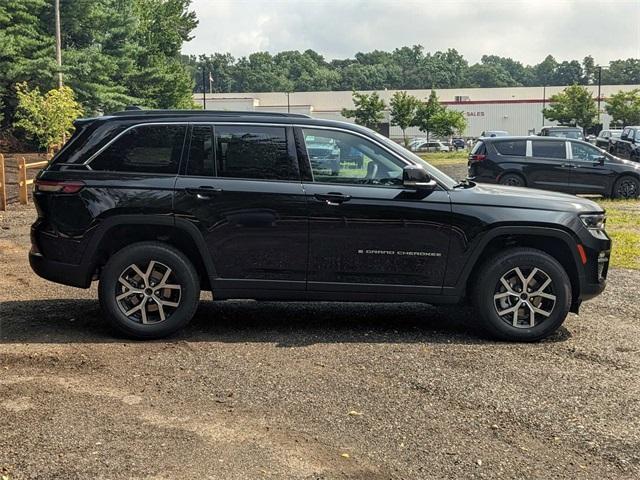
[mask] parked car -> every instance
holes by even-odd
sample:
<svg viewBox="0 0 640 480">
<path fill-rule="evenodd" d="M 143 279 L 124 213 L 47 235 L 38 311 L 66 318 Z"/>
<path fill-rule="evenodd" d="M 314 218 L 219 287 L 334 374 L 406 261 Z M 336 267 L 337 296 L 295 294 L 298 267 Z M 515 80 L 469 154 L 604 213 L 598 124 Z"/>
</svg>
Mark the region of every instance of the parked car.
<svg viewBox="0 0 640 480">
<path fill-rule="evenodd" d="M 446 152 L 450 151 L 450 147 L 442 142 L 438 141 L 431 140 L 429 141 L 418 142 L 412 145 L 411 150 L 415 152 Z"/>
<path fill-rule="evenodd" d="M 610 249 L 603 208 L 589 200 L 556 193 L 455 181 L 400 145 L 364 127 L 293 114 L 199 111 L 130 111 L 77 121 L 73 137 L 36 178 L 34 195 L 38 216 L 32 228 L 31 266 L 38 275 L 61 284 L 87 288 L 98 279 L 98 292 L 105 319 L 120 332 L 136 338 L 159 338 L 186 326 L 197 309 L 201 290 L 212 290 L 214 299 L 367 301 L 449 303 L 473 302 L 475 319 L 494 337 L 529 342 L 548 336 L 561 325 L 569 311 L 577 313 L 582 302 L 599 294 L 605 287 Z M 352 148 L 362 153 L 365 169 L 342 169 L 337 177 L 313 165 L 309 150 L 318 144 L 335 144 L 342 152 Z"/>
<path fill-rule="evenodd" d="M 489 138 L 507 136 L 509 135 L 507 131 L 503 131 L 496 130 L 492 131 L 483 131 L 480 136 L 480 138 L 485 137 Z"/>
<path fill-rule="evenodd" d="M 546 136 L 566 138 L 570 138 L 575 139 L 584 140 L 583 130 L 579 127 L 561 126 L 546 126 L 541 129 L 538 135 L 541 136 Z"/>
<path fill-rule="evenodd" d="M 640 126 L 628 126 L 623 129 L 619 138 L 610 138 L 610 147 L 609 151 L 613 154 L 636 162 L 640 162 Z"/>
<path fill-rule="evenodd" d="M 607 130 L 602 130 L 595 140 L 595 145 L 598 147 L 608 151 L 610 150 L 610 146 L 611 140 L 619 138 L 622 132 L 622 129 L 611 129 Z"/>
<path fill-rule="evenodd" d="M 452 146 L 456 149 L 454 150 L 465 149 L 466 147 L 466 143 L 464 139 L 460 138 L 456 138 L 452 139 Z"/>
<path fill-rule="evenodd" d="M 312 166 L 317 170 L 328 171 L 330 174 L 335 176 L 339 174 L 341 165 L 341 152 L 339 147 L 333 142 L 326 142 L 324 143 L 312 137 L 307 140 L 307 149 Z"/>
<path fill-rule="evenodd" d="M 637 198 L 640 194 L 640 165 L 618 158 L 599 148 L 579 140 L 550 137 L 505 137 L 492 139 L 481 139 L 470 153 L 468 161 L 468 178 L 474 182 L 493 183 L 522 187 L 529 187 L 578 194 L 599 194 L 606 197 L 625 198 Z"/>
</svg>

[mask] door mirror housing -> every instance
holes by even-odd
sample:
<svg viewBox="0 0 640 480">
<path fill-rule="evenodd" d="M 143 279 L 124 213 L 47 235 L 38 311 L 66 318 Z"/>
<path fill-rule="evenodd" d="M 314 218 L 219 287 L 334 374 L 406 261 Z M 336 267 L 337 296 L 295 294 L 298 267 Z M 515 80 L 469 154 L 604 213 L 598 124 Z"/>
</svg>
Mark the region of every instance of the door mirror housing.
<svg viewBox="0 0 640 480">
<path fill-rule="evenodd" d="M 598 157 L 594 160 L 596 160 L 596 164 L 600 165 L 604 165 L 605 161 L 606 161 L 606 157 L 604 155 L 599 157 Z"/>
<path fill-rule="evenodd" d="M 403 185 L 406 187 L 418 190 L 434 190 L 437 186 L 437 182 L 432 179 L 424 169 L 418 166 L 411 165 L 403 168 Z"/>
</svg>

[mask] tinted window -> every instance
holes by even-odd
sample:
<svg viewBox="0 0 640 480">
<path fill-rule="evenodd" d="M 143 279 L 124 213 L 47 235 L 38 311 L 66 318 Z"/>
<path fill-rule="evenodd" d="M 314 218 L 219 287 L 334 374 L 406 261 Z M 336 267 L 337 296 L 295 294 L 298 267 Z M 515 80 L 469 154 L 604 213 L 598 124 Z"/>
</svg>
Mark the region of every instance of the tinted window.
<svg viewBox="0 0 640 480">
<path fill-rule="evenodd" d="M 502 155 L 519 156 L 526 156 L 526 140 L 521 140 L 519 141 L 508 141 L 496 142 L 494 145 L 498 153 Z"/>
<path fill-rule="evenodd" d="M 545 141 L 537 141 L 533 140 L 532 143 L 532 156 L 536 157 L 553 158 L 562 159 L 566 158 L 566 151 L 565 142 Z"/>
<path fill-rule="evenodd" d="M 482 141 L 478 141 L 473 147 L 471 154 L 485 154 L 486 152 L 484 143 Z"/>
<path fill-rule="evenodd" d="M 589 145 L 587 145 L 575 142 L 572 142 L 572 154 L 574 159 L 593 162 L 598 160 L 605 155 L 598 149 Z"/>
<path fill-rule="evenodd" d="M 300 178 L 295 158 L 289 154 L 285 127 L 237 126 L 228 126 L 222 125 L 215 128 L 217 150 L 218 176 L 240 178 L 284 180 L 296 180 Z"/>
<path fill-rule="evenodd" d="M 90 163 L 90 167 L 95 170 L 126 172 L 161 173 L 166 174 L 177 174 L 186 130 L 186 125 L 140 125 L 128 130 L 119 137 Z"/>
<path fill-rule="evenodd" d="M 195 125 L 192 130 L 189 153 L 189 160 L 186 174 L 196 176 L 211 176 L 215 175 L 214 160 L 213 135 L 213 130 L 212 126 Z"/>
<path fill-rule="evenodd" d="M 313 173 L 314 181 L 319 182 L 378 185 L 401 185 L 404 163 L 374 143 L 362 137 L 343 132 L 326 130 L 303 129 L 304 140 Z"/>
<path fill-rule="evenodd" d="M 634 138 L 635 130 L 631 129 L 630 129 L 628 133 L 628 138 L 629 140 L 633 140 Z"/>
</svg>

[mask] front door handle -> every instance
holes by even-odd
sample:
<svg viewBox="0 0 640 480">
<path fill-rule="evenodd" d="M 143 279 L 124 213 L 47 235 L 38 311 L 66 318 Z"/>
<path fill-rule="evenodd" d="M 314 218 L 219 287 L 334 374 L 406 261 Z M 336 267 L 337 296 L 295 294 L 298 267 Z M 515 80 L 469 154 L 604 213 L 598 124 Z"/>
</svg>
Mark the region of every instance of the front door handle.
<svg viewBox="0 0 640 480">
<path fill-rule="evenodd" d="M 576 168 L 576 165 L 568 163 L 564 163 L 560 165 L 563 167 L 568 168 Z"/>
<path fill-rule="evenodd" d="M 330 192 L 326 194 L 315 194 L 316 200 L 325 202 L 328 205 L 337 206 L 351 199 L 351 196 L 340 193 L 334 192 Z"/>
</svg>

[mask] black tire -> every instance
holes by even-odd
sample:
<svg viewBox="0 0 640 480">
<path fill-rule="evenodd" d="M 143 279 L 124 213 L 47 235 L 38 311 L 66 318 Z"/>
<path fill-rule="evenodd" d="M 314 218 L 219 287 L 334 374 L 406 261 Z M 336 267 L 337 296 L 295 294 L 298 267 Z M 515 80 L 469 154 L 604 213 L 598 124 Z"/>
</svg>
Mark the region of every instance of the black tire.
<svg viewBox="0 0 640 480">
<path fill-rule="evenodd" d="M 638 198 L 640 195 L 640 180 L 636 177 L 625 175 L 616 180 L 614 185 L 612 194 L 613 198 L 623 199 L 627 199 Z"/>
<path fill-rule="evenodd" d="M 538 341 L 552 334 L 562 325 L 569 311 L 572 297 L 570 279 L 561 265 L 555 258 L 537 249 L 518 247 L 497 254 L 486 261 L 481 267 L 472 287 L 472 301 L 478 313 L 481 327 L 491 336 L 501 340 L 525 342 Z M 555 300 L 546 299 L 539 295 L 533 295 L 525 300 L 520 296 L 509 293 L 505 293 L 506 289 L 500 279 L 512 274 L 518 267 L 528 280 L 530 273 L 537 269 L 531 281 L 535 289 L 544 285 L 547 278 L 551 282 L 541 292 L 533 291 L 550 297 L 554 296 Z M 502 308 L 501 312 L 515 309 L 513 313 L 499 315 L 498 308 Z M 548 316 L 532 311 L 532 307 L 546 312 Z M 512 324 L 513 316 L 517 317 L 518 327 Z M 534 326 L 528 325 L 533 314 Z M 517 284 L 513 284 L 513 291 L 518 292 Z M 507 296 L 497 300 L 494 295 Z M 526 317 L 528 312 L 529 318 L 521 321 L 520 317 Z"/>
<path fill-rule="evenodd" d="M 521 175 L 517 174 L 510 173 L 504 175 L 500 178 L 499 183 L 503 185 L 519 187 L 526 187 L 526 181 Z"/>
<path fill-rule="evenodd" d="M 125 247 L 110 257 L 101 272 L 99 286 L 99 301 L 108 322 L 114 329 L 127 336 L 138 339 L 153 339 L 165 337 L 186 326 L 192 318 L 198 306 L 200 294 L 200 284 L 198 274 L 190 261 L 183 253 L 169 245 L 159 242 L 140 242 Z M 127 317 L 124 308 L 138 309 Z M 135 273 L 135 268 L 148 275 L 141 277 Z M 135 288 L 125 287 L 120 279 L 121 275 L 127 284 Z M 118 300 L 116 297 L 128 294 L 124 299 Z M 166 288 L 155 289 L 165 284 Z"/>
</svg>

